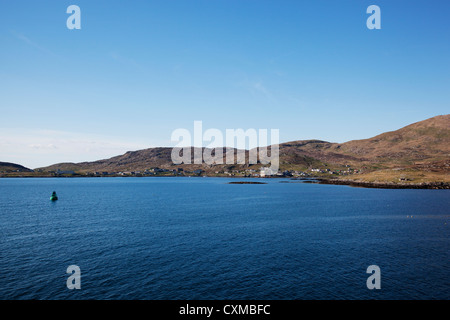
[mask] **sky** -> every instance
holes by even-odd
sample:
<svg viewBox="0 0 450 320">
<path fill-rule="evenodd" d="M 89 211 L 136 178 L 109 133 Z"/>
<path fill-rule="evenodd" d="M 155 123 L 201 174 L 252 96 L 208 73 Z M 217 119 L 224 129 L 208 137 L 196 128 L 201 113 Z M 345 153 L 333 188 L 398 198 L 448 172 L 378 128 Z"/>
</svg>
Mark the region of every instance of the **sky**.
<svg viewBox="0 0 450 320">
<path fill-rule="evenodd" d="M 339 142 L 366 138 L 441 114 L 449 114 L 450 107 L 450 2 L 418 0 L 308 0 L 226 0 L 94 1 L 74 0 L 0 1 L 0 161 L 17 163 L 32 168 L 63 162 L 93 161 L 148 147 L 175 146 L 170 136 L 175 129 L 184 128 L 193 132 L 194 121 L 202 121 L 204 129 L 217 128 L 225 133 L 225 129 L 279 129 L 280 142 L 311 139 Z M 366 25 L 368 5 L 378 5 L 381 10 L 381 30 L 369 30 Z M 81 30 L 68 30 L 66 8 L 75 4 L 81 8 Z"/>
</svg>

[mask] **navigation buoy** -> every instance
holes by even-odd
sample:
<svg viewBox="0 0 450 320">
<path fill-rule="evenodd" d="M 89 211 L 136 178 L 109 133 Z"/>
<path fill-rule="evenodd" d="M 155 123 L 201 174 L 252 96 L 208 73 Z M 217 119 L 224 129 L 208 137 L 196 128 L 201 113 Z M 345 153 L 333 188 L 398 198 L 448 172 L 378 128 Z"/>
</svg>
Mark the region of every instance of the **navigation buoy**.
<svg viewBox="0 0 450 320">
<path fill-rule="evenodd" d="M 58 198 L 55 191 L 54 191 L 51 196 L 50 199 L 51 201 L 55 201 L 59 199 Z"/>
</svg>

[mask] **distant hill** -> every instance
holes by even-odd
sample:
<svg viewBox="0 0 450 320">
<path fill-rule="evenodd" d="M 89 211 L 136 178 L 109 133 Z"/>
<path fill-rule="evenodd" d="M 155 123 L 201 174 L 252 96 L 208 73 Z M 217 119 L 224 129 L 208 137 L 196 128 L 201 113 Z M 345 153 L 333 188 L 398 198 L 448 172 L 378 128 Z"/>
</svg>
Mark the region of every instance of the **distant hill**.
<svg viewBox="0 0 450 320">
<path fill-rule="evenodd" d="M 60 163 L 43 168 L 39 168 L 39 170 L 52 171 L 60 170 L 65 171 L 69 170 L 79 172 L 100 172 L 105 171 L 109 172 L 130 171 L 139 171 L 154 167 L 166 167 L 172 165 L 171 156 L 172 148 L 164 147 L 159 148 L 152 148 L 136 151 L 129 151 L 122 155 L 113 157 L 108 159 L 100 160 L 92 162 L 72 163 Z"/>
<path fill-rule="evenodd" d="M 21 165 L 12 163 L 4 162 L 0 162 L 0 172 L 8 173 L 13 172 L 32 172 L 32 170 Z"/>
<path fill-rule="evenodd" d="M 350 141 L 342 144 L 316 140 L 294 141 L 280 144 L 280 170 L 306 170 L 312 168 L 324 167 L 335 169 L 350 166 L 357 168 L 365 167 L 371 170 L 406 167 L 421 170 L 432 167 L 436 171 L 442 170 L 447 173 L 450 156 L 450 115 L 442 115 L 412 124 L 398 130 L 384 133 L 368 139 Z M 40 169 L 46 171 L 69 170 L 83 173 L 96 171 L 100 172 L 141 171 L 155 167 L 166 168 L 202 169 L 209 173 L 220 170 L 231 169 L 239 170 L 251 167 L 257 169 L 262 165 L 218 165 L 210 166 L 205 164 L 199 165 L 174 165 L 171 160 L 171 148 L 153 148 L 130 152 L 107 159 L 92 162 L 74 163 L 61 163 Z"/>
</svg>

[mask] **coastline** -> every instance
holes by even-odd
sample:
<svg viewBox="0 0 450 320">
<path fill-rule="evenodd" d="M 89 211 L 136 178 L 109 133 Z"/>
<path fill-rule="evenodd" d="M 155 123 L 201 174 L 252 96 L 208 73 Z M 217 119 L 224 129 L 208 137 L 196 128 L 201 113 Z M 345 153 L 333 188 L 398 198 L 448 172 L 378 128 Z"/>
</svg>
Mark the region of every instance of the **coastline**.
<svg viewBox="0 0 450 320">
<path fill-rule="evenodd" d="M 450 183 L 442 182 L 433 182 L 411 183 L 405 183 L 383 182 L 370 182 L 350 180 L 327 179 L 321 178 L 317 178 L 318 182 L 317 183 L 323 184 L 342 185 L 346 185 L 354 187 L 370 188 L 391 189 L 450 189 Z"/>
<path fill-rule="evenodd" d="M 81 175 L 63 176 L 37 175 L 11 175 L 9 176 L 0 176 L 0 179 L 31 178 L 172 178 L 176 177 L 191 178 L 221 178 L 244 179 L 279 179 L 303 181 L 305 183 L 325 184 L 334 185 L 345 185 L 353 187 L 387 189 L 423 189 L 438 190 L 450 189 L 450 183 L 444 182 L 433 182 L 411 183 L 401 183 L 377 181 L 373 182 L 365 181 L 358 181 L 346 179 L 329 179 L 321 177 L 296 178 L 288 177 L 255 177 L 233 176 L 216 176 L 200 175 L 202 176 L 194 175 L 190 176 L 184 175 L 164 175 L 142 176 L 122 176 L 118 175 L 102 176 L 85 176 Z M 246 183 L 241 183 L 235 182 L 231 184 L 248 184 Z"/>
</svg>

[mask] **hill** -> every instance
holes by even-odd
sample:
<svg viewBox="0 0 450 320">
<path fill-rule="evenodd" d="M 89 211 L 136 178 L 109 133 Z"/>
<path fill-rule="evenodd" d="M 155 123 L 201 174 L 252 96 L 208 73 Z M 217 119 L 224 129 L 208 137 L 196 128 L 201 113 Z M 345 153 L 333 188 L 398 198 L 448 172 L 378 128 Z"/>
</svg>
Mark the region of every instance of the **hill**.
<svg viewBox="0 0 450 320">
<path fill-rule="evenodd" d="M 427 161 L 442 160 L 450 157 L 450 115 L 442 115 L 409 125 L 396 131 L 384 133 L 369 139 L 352 141 L 337 146 L 339 153 L 358 157 L 362 160 L 366 160 L 374 162 L 383 163 L 387 165 L 400 164 L 413 164 L 419 161 Z"/>
<path fill-rule="evenodd" d="M 22 172 L 32 172 L 32 170 L 21 165 L 12 163 L 4 162 L 0 162 L 0 173 Z"/>
<path fill-rule="evenodd" d="M 353 177 L 360 179 L 371 179 L 376 182 L 377 179 L 394 180 L 402 179 L 406 172 L 419 172 L 423 177 L 428 176 L 435 180 L 437 175 L 445 181 L 449 180 L 450 138 L 450 115 L 442 115 L 412 124 L 398 130 L 384 133 L 368 139 L 350 141 L 345 143 L 335 143 L 319 140 L 301 140 L 279 144 L 281 170 L 306 171 L 315 168 L 329 169 L 328 171 L 342 170 L 349 167 L 355 168 Z M 161 147 L 128 152 L 124 154 L 107 159 L 92 162 L 74 163 L 62 163 L 39 169 L 43 171 L 69 170 L 81 173 L 94 172 L 109 172 L 142 171 L 155 167 L 168 169 L 181 168 L 188 170 L 203 169 L 208 175 L 216 172 L 234 170 L 259 169 L 262 164 L 252 165 L 246 164 L 222 165 L 190 164 L 174 165 L 171 160 L 171 148 Z M 419 181 L 416 174 L 414 180 Z M 192 155 L 196 148 L 192 148 Z M 249 151 L 245 151 L 248 158 Z M 234 149 L 235 155 L 238 150 Z"/>
</svg>

